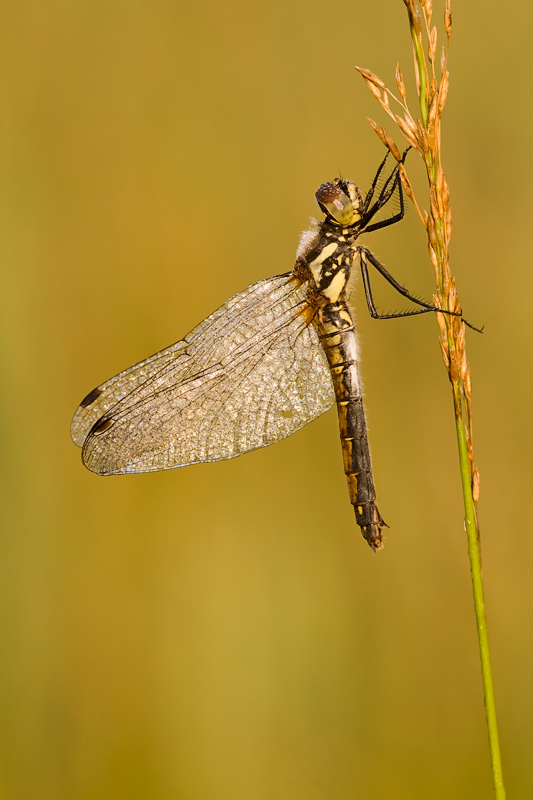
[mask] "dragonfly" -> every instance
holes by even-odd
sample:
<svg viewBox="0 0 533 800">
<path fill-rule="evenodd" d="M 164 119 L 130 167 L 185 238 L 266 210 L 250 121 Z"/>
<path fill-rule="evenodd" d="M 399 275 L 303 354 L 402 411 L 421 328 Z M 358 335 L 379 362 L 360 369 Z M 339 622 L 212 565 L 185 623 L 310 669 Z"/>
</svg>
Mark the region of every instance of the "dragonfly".
<svg viewBox="0 0 533 800">
<path fill-rule="evenodd" d="M 92 472 L 102 475 L 148 472 L 231 458 L 282 440 L 322 414 L 336 402 L 345 475 L 357 525 L 374 552 L 382 548 L 386 525 L 377 507 L 359 368 L 359 355 L 353 315 L 348 303 L 349 283 L 355 268 L 359 267 L 369 312 L 374 319 L 388 319 L 444 310 L 415 297 L 392 276 L 367 247 L 358 242 L 360 236 L 399 222 L 405 213 L 400 171 L 407 150 L 387 176 L 387 152 L 365 196 L 353 181 L 338 178 L 319 187 L 315 196 L 324 219 L 311 221 L 311 228 L 302 234 L 293 271 L 259 281 L 233 297 L 179 341 L 132 366 L 96 387 L 82 400 L 71 423 L 72 440 L 82 448 L 82 463 Z M 399 294 L 416 304 L 414 309 L 381 315 L 375 307 L 368 269 L 373 266 Z"/>
</svg>

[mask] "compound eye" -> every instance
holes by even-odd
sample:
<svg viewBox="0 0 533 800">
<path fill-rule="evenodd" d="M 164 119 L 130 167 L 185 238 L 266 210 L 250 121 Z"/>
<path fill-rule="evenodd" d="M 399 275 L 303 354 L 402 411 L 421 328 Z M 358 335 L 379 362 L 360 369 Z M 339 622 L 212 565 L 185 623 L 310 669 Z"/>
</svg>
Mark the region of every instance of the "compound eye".
<svg viewBox="0 0 533 800">
<path fill-rule="evenodd" d="M 342 226 L 351 225 L 354 220 L 354 206 L 350 197 L 337 185 L 330 183 L 321 186 L 317 191 L 315 196 L 318 203 L 322 210 L 335 221 Z"/>
</svg>

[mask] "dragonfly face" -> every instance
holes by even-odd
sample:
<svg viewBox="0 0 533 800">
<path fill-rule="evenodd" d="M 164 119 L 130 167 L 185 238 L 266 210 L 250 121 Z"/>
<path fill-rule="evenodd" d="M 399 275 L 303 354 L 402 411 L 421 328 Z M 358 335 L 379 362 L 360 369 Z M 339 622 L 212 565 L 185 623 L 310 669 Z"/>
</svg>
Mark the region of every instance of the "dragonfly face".
<svg viewBox="0 0 533 800">
<path fill-rule="evenodd" d="M 84 466 L 100 476 L 151 471 L 229 458 L 279 441 L 337 404 L 345 473 L 357 523 L 370 546 L 375 550 L 382 547 L 382 532 L 386 526 L 376 506 L 358 365 L 358 354 L 352 314 L 346 300 L 346 287 L 355 262 L 360 264 L 369 312 L 375 317 L 399 316 L 435 310 L 433 306 L 413 298 L 357 240 L 359 235 L 394 223 L 403 217 L 403 199 L 397 164 L 379 191 L 375 188 L 386 164 L 384 159 L 365 198 L 353 182 L 339 179 L 320 187 L 315 197 L 326 218 L 302 236 L 293 271 L 263 280 L 230 299 L 177 343 L 128 368 L 91 391 L 80 404 L 71 424 L 72 439 L 81 447 Z M 380 315 L 375 309 L 368 276 L 369 262 L 401 293 L 420 305 L 419 309 L 399 315 Z M 395 194 L 401 209 L 378 223 L 373 220 Z"/>
</svg>

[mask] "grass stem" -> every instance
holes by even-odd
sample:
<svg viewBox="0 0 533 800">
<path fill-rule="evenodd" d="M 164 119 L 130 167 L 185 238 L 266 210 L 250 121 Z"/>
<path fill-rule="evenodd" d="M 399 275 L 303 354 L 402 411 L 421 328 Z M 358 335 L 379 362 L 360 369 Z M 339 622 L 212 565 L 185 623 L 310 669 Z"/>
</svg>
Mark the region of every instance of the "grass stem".
<svg viewBox="0 0 533 800">
<path fill-rule="evenodd" d="M 436 307 L 451 311 L 461 311 L 454 281 L 450 270 L 449 255 L 452 221 L 448 186 L 442 167 L 441 152 L 441 119 L 449 88 L 448 57 L 452 21 L 450 0 L 445 1 L 444 25 L 447 41 L 440 58 L 440 73 L 436 72 L 437 27 L 431 27 L 432 0 L 403 0 L 407 9 L 413 49 L 415 77 L 420 119 L 413 118 L 406 101 L 406 91 L 400 64 L 396 70 L 396 81 L 402 100 L 398 99 L 376 75 L 369 70 L 357 67 L 372 93 L 386 112 L 397 124 L 410 145 L 420 154 L 425 166 L 429 189 L 429 211 L 420 210 L 406 174 L 402 167 L 402 183 L 407 194 L 414 203 L 427 234 L 429 256 L 435 271 L 437 289 L 434 300 Z M 464 506 L 465 527 L 472 582 L 474 607 L 477 629 L 495 799 L 506 800 L 503 780 L 484 598 L 477 506 L 479 491 L 479 475 L 474 463 L 472 437 L 471 374 L 466 355 L 465 325 L 461 317 L 437 313 L 442 357 L 451 382 Z M 399 150 L 389 132 L 371 120 L 370 125 L 395 157 Z M 404 116 L 400 116 L 392 111 L 389 98 L 397 103 Z M 428 54 L 426 58 L 421 16 L 424 20 Z"/>
</svg>

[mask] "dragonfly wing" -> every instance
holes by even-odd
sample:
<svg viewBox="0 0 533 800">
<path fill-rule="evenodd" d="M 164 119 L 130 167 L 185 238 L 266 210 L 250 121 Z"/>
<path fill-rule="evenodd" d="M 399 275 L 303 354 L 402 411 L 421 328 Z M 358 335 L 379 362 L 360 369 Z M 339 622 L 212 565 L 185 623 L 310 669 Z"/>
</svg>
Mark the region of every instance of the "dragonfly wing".
<svg viewBox="0 0 533 800">
<path fill-rule="evenodd" d="M 223 348 L 216 349 L 220 336 L 225 336 L 228 325 L 240 326 L 249 317 L 257 313 L 257 308 L 266 303 L 271 281 L 280 282 L 280 287 L 286 283 L 287 276 L 280 276 L 254 285 L 243 292 L 234 296 L 196 327 L 183 339 L 125 370 L 94 389 L 83 399 L 74 416 L 71 425 L 71 436 L 75 444 L 82 447 L 93 426 L 118 402 L 129 396 L 132 403 L 135 399 L 139 400 L 167 381 L 177 382 L 192 375 L 194 370 L 205 369 L 216 364 L 223 353 Z M 195 359 L 190 358 L 194 353 Z"/>
<path fill-rule="evenodd" d="M 288 274 L 262 281 L 232 298 L 181 341 L 118 375 L 87 396 L 76 413 L 72 426 L 74 441 L 83 442 L 83 461 L 88 468 L 101 475 L 153 471 L 195 463 L 229 458 L 283 439 L 327 410 L 335 400 L 328 363 L 314 325 L 310 324 L 305 286 Z"/>
</svg>

